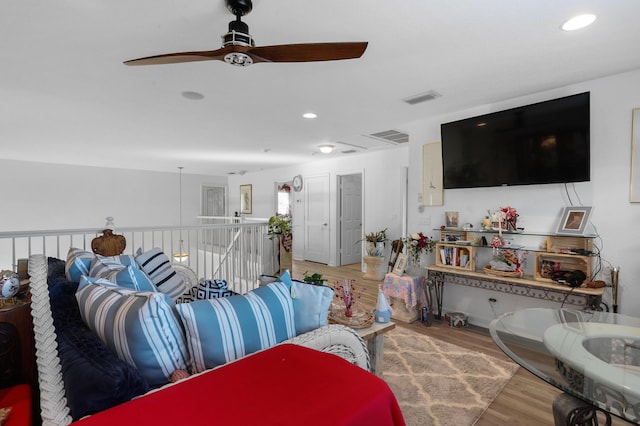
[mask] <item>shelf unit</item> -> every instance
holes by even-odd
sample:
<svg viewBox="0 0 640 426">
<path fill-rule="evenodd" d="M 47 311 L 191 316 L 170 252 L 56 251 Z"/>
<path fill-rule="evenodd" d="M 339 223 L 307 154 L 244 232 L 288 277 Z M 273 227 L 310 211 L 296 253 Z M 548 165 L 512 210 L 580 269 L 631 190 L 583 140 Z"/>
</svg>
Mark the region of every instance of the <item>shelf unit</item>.
<svg viewBox="0 0 640 426">
<path fill-rule="evenodd" d="M 534 268 L 532 276 L 523 279 L 553 283 L 551 272 L 558 270 L 581 270 L 590 279 L 592 268 L 592 256 L 579 253 L 591 252 L 593 245 L 593 236 L 567 236 L 542 233 L 516 232 L 502 231 L 503 236 L 523 236 L 544 238 L 543 243 L 540 247 L 507 246 L 503 249 L 522 250 L 533 253 Z M 493 247 L 477 244 L 482 237 L 489 234 L 492 238 L 499 232 L 491 230 L 465 231 L 457 229 L 440 229 L 440 241 L 436 245 L 436 261 L 435 266 L 462 271 L 476 272 L 476 266 L 481 267 L 477 260 L 477 251 L 484 248 L 492 249 Z M 470 259 L 466 265 L 459 265 L 459 256 L 463 253 L 468 253 Z M 464 243 L 456 243 L 456 241 L 464 241 Z M 470 237 L 474 237 L 472 242 Z"/>
</svg>

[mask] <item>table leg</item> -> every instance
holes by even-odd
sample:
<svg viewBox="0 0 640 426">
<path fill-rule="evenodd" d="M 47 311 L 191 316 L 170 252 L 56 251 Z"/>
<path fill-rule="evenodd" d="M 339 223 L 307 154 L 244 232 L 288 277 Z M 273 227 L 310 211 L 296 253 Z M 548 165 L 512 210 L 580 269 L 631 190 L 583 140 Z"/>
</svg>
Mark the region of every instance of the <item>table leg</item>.
<svg viewBox="0 0 640 426">
<path fill-rule="evenodd" d="M 371 372 L 377 376 L 382 377 L 383 373 L 383 353 L 384 335 L 380 334 L 367 341 L 367 348 L 369 353 L 371 366 Z"/>
<path fill-rule="evenodd" d="M 428 285 L 434 287 L 436 297 L 437 309 L 436 318 L 441 321 L 442 318 L 443 291 L 444 283 L 444 275 L 440 272 L 433 271 L 429 271 L 428 276 Z"/>
<path fill-rule="evenodd" d="M 553 408 L 554 422 L 555 426 L 594 426 L 599 425 L 598 416 L 598 412 L 604 413 L 605 421 L 605 426 L 611 426 L 611 417 L 609 413 L 568 394 L 564 393 L 557 396 L 553 403 Z"/>
</svg>

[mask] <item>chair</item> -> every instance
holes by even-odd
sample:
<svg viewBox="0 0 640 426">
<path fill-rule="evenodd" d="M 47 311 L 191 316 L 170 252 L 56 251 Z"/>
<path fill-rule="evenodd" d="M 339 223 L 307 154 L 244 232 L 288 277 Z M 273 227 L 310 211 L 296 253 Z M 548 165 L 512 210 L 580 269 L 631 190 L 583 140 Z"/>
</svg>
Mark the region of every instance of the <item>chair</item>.
<svg viewBox="0 0 640 426">
<path fill-rule="evenodd" d="M 386 272 L 391 272 L 394 268 L 398 256 L 402 251 L 403 247 L 403 243 L 401 239 L 392 240 L 390 259 L 389 258 L 388 271 Z"/>
</svg>

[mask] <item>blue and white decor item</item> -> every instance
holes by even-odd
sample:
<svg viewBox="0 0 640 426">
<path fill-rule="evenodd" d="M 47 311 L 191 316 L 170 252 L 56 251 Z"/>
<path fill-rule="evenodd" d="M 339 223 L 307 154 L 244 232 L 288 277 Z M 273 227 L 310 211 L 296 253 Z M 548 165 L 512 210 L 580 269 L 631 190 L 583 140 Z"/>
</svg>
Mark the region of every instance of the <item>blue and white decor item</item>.
<svg viewBox="0 0 640 426">
<path fill-rule="evenodd" d="M 379 323 L 388 323 L 393 312 L 392 308 L 388 303 L 384 294 L 381 288 L 379 288 L 378 295 L 377 306 L 374 313 L 375 321 Z"/>
<path fill-rule="evenodd" d="M 14 272 L 10 270 L 2 270 L 0 273 L 0 299 L 8 299 L 15 296 L 19 290 L 20 282 L 18 275 Z"/>
</svg>

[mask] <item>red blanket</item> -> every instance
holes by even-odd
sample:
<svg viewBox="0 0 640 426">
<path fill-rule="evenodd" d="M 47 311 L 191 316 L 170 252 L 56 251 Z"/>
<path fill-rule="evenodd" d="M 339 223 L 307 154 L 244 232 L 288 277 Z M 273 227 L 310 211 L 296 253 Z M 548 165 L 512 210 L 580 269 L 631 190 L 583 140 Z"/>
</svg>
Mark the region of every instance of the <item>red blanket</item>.
<svg viewBox="0 0 640 426">
<path fill-rule="evenodd" d="M 274 347 L 144 396 L 73 423 L 79 426 L 110 425 L 222 425 L 325 425 L 406 425 L 396 399 L 389 387 L 383 380 L 337 356 L 295 345 L 286 344 Z"/>
</svg>

